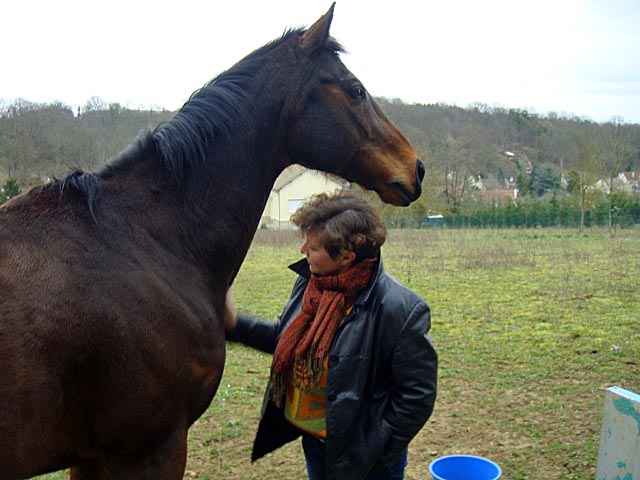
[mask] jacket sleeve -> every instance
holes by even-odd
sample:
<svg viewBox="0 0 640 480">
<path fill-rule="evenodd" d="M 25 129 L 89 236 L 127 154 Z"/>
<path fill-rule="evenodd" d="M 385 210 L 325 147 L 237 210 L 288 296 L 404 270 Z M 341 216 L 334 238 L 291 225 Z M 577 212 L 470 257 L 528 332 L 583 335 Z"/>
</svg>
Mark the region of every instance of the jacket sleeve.
<svg viewBox="0 0 640 480">
<path fill-rule="evenodd" d="M 423 426 L 431 415 L 435 404 L 437 380 L 437 354 L 427 334 L 430 327 L 430 313 L 428 305 L 421 298 L 410 312 L 400 330 L 391 355 L 391 390 L 390 403 L 383 419 L 391 431 L 391 435 L 385 447 L 383 463 L 393 460 L 408 444 Z"/>
<path fill-rule="evenodd" d="M 277 321 L 263 320 L 244 315 L 238 315 L 236 328 L 231 332 L 227 332 L 226 336 L 226 340 L 241 343 L 264 352 L 273 354 L 281 332 L 290 319 L 295 315 L 300 308 L 302 296 L 306 286 L 306 280 L 300 275 L 294 284 L 291 295 Z"/>
<path fill-rule="evenodd" d="M 277 342 L 277 338 L 279 322 L 258 319 L 243 315 L 238 315 L 236 328 L 231 332 L 227 332 L 226 336 L 226 340 L 233 342 L 238 342 L 267 353 L 273 353 Z"/>
</svg>

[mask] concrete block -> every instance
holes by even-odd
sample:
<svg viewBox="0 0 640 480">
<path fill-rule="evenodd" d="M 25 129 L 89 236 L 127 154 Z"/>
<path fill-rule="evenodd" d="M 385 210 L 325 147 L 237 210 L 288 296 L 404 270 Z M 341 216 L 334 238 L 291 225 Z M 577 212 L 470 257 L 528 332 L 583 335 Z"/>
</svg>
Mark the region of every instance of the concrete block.
<svg viewBox="0 0 640 480">
<path fill-rule="evenodd" d="M 618 387 L 611 387 L 606 390 L 603 411 L 598 460 L 596 474 L 596 480 L 640 480 L 640 395 Z"/>
</svg>

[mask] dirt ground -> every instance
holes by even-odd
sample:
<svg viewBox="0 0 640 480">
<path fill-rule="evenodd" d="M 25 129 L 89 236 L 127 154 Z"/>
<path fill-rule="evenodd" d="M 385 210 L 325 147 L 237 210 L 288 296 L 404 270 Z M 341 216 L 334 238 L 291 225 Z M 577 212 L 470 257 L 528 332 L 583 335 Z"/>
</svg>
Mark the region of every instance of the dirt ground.
<svg viewBox="0 0 640 480">
<path fill-rule="evenodd" d="M 467 454 L 487 457 L 501 465 L 504 479 L 593 479 L 596 465 L 584 460 L 574 441 L 599 442 L 599 418 L 585 419 L 590 401 L 579 401 L 570 408 L 545 409 L 551 400 L 552 393 L 542 395 L 539 385 L 528 385 L 517 391 L 503 390 L 501 405 L 479 406 L 476 386 L 462 384 L 456 379 L 443 379 L 435 411 L 431 418 L 410 445 L 408 466 L 405 475 L 406 480 L 420 480 L 431 479 L 428 468 L 431 461 L 441 456 L 453 454 Z M 307 478 L 302 450 L 298 440 L 253 463 L 249 461 L 251 445 L 258 419 L 251 425 L 238 425 L 238 431 L 226 438 L 222 435 L 209 441 L 211 455 L 190 457 L 185 478 L 212 480 L 216 478 L 266 480 L 273 479 L 302 480 Z M 190 450 L 204 452 L 207 445 L 198 446 L 201 432 L 216 430 L 211 417 L 196 423 L 192 436 Z M 529 404 L 535 412 L 530 416 L 517 416 L 523 401 Z M 258 402 L 254 399 L 246 403 L 246 408 L 253 408 Z M 575 380 L 575 388 L 581 388 L 581 380 Z M 534 432 L 530 435 L 522 435 L 522 430 Z M 510 423 L 516 428 L 508 428 Z"/>
</svg>

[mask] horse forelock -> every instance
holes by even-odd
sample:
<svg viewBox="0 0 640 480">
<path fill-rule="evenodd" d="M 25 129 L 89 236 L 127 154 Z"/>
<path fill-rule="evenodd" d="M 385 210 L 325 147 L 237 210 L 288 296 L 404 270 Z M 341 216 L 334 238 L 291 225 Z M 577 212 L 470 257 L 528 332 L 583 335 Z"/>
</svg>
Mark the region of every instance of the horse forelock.
<svg viewBox="0 0 640 480">
<path fill-rule="evenodd" d="M 331 51 L 337 54 L 343 53 L 347 53 L 347 50 L 335 39 L 331 37 L 330 37 L 327 42 L 326 48 Z"/>
</svg>

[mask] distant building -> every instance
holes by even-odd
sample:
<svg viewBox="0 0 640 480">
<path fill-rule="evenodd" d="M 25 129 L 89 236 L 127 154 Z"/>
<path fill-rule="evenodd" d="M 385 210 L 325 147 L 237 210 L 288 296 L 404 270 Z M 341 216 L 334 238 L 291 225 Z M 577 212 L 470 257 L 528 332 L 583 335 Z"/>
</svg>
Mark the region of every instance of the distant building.
<svg viewBox="0 0 640 480">
<path fill-rule="evenodd" d="M 515 187 L 517 183 L 518 173 L 506 173 L 508 174 L 504 174 L 504 182 L 506 187 L 509 188 L 513 188 Z"/>
<path fill-rule="evenodd" d="M 473 189 L 482 191 L 487 190 L 487 187 L 485 183 L 485 179 L 478 175 L 479 176 L 469 176 L 467 181 L 469 186 Z"/>
<path fill-rule="evenodd" d="M 516 203 L 518 196 L 518 189 L 514 189 L 498 190 L 488 190 L 475 192 L 474 196 L 480 199 L 491 202 L 496 206 L 502 206 L 506 205 L 510 203 Z"/>
<path fill-rule="evenodd" d="M 271 229 L 291 229 L 290 218 L 297 208 L 314 194 L 325 192 L 330 192 L 347 187 L 349 183 L 342 179 L 297 165 L 292 165 L 283 171 L 274 184 L 261 219 L 261 227 Z"/>
<path fill-rule="evenodd" d="M 639 176 L 638 172 L 623 172 L 613 179 L 613 185 L 614 191 L 620 191 L 633 192 L 637 193 L 640 192 Z M 600 179 L 595 183 L 593 189 L 609 194 L 611 190 L 611 179 Z"/>
<path fill-rule="evenodd" d="M 637 193 L 640 192 L 640 173 L 633 171 L 635 172 L 624 172 L 619 174 L 618 179 L 620 183 L 623 190 Z"/>
<path fill-rule="evenodd" d="M 421 225 L 423 227 L 444 227 L 445 223 L 444 215 L 440 214 L 430 214 L 432 215 L 428 215 Z"/>
</svg>

